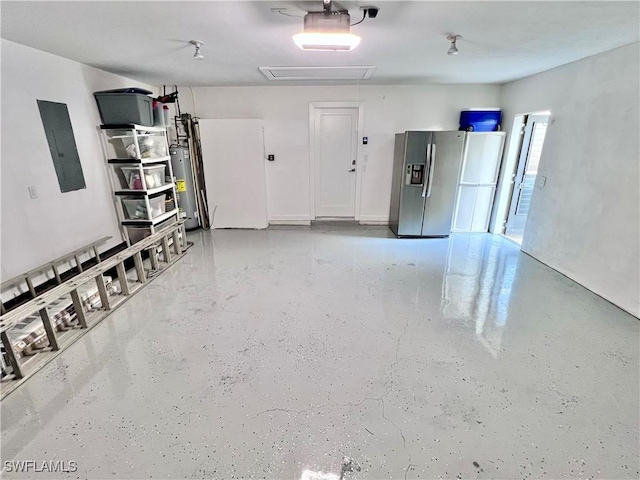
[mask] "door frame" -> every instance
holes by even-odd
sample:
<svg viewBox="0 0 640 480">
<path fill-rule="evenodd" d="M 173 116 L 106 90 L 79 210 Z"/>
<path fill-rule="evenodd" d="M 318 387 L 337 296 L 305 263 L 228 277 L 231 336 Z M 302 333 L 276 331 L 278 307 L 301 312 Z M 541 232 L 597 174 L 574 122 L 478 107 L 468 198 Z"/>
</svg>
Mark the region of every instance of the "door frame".
<svg viewBox="0 0 640 480">
<path fill-rule="evenodd" d="M 514 186 L 512 182 L 512 176 L 516 174 L 518 169 L 520 153 L 524 134 L 524 126 L 526 117 L 534 115 L 547 115 L 549 124 L 553 122 L 552 112 L 547 110 L 539 111 L 523 112 L 514 114 L 513 121 L 510 132 L 505 141 L 498 182 L 491 215 L 490 219 L 489 232 L 494 234 L 501 235 L 502 238 L 509 239 L 504 234 L 503 229 L 506 225 L 508 219 L 512 195 Z M 521 247 L 517 243 L 513 243 Z"/>
<path fill-rule="evenodd" d="M 363 151 L 361 142 L 361 138 L 363 133 L 364 117 L 363 101 L 346 101 L 344 102 L 309 102 L 309 157 L 310 161 L 309 166 L 309 214 L 310 220 L 315 220 L 316 216 L 316 169 L 315 146 L 316 135 L 315 132 L 315 114 L 317 109 L 326 109 L 353 108 L 357 109 L 356 144 L 356 184 L 354 214 L 354 219 L 359 222 L 360 216 L 362 181 L 361 168 L 363 165 Z"/>
<path fill-rule="evenodd" d="M 534 139 L 535 129 L 535 124 L 539 122 L 543 122 L 548 125 L 550 117 L 549 113 L 530 113 L 524 115 L 520 137 L 519 147 L 516 164 L 513 173 L 511 177 L 508 207 L 506 213 L 502 226 L 501 231 L 502 236 L 513 240 L 507 233 L 508 224 L 513 215 L 516 215 L 518 205 L 520 201 L 521 190 L 523 185 L 526 169 L 529 163 L 530 157 L 531 145 Z M 523 238 L 527 221 L 525 218 L 523 228 Z M 536 184 L 534 181 L 534 191 Z M 513 241 L 518 244 L 516 240 Z"/>
</svg>

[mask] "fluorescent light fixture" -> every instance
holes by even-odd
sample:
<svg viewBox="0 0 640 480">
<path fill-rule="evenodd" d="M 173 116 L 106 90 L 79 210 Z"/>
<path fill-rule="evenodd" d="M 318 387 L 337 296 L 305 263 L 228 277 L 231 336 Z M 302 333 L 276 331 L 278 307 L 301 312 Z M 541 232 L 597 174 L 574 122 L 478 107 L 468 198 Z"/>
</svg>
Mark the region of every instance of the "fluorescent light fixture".
<svg viewBox="0 0 640 480">
<path fill-rule="evenodd" d="M 304 50 L 319 51 L 351 51 L 359 45 L 361 40 L 359 36 L 349 33 L 333 33 L 311 32 L 303 32 L 293 36 L 293 40 L 298 47 Z"/>
</svg>

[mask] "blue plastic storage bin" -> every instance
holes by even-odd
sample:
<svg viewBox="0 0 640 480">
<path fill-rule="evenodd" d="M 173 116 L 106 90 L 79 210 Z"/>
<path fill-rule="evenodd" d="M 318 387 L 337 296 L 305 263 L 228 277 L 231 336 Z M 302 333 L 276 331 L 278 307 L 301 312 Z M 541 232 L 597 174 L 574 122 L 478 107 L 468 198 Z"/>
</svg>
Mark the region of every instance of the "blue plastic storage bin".
<svg viewBox="0 0 640 480">
<path fill-rule="evenodd" d="M 501 116 L 501 110 L 469 110 L 467 111 L 462 111 L 460 115 L 460 123 L 459 130 L 468 131 L 484 132 L 491 131 L 496 131 L 500 130 Z"/>
</svg>

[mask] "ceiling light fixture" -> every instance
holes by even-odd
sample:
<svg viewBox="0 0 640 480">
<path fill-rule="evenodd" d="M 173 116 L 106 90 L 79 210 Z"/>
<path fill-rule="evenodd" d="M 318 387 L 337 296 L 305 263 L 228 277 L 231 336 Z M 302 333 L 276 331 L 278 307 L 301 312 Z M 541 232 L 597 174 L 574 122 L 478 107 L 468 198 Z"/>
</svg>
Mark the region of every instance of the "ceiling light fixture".
<svg viewBox="0 0 640 480">
<path fill-rule="evenodd" d="M 297 46 L 303 50 L 312 51 L 350 51 L 357 47 L 361 40 L 359 36 L 350 33 L 328 32 L 314 32 L 305 30 L 305 32 L 294 35 L 293 39 Z"/>
<path fill-rule="evenodd" d="M 462 36 L 458 35 L 448 35 L 447 38 L 451 43 L 451 45 L 448 51 L 447 52 L 448 55 L 456 55 L 460 52 L 457 48 L 456 43 L 457 39 L 462 38 Z"/>
<path fill-rule="evenodd" d="M 195 52 L 193 58 L 200 60 L 204 59 L 204 57 L 200 50 L 200 49 L 203 44 L 203 42 L 195 40 L 191 40 L 189 43 L 195 46 Z"/>
<path fill-rule="evenodd" d="M 331 6 L 331 0 L 323 0 L 323 12 L 309 12 L 304 18 L 304 31 L 293 36 L 293 40 L 298 47 L 304 50 L 317 51 L 351 51 L 359 45 L 361 39 L 357 35 L 350 33 L 350 16 L 348 11 L 344 10 L 333 12 Z M 372 8 L 375 12 L 377 15 L 377 9 Z M 364 10 L 366 16 L 368 10 Z"/>
</svg>

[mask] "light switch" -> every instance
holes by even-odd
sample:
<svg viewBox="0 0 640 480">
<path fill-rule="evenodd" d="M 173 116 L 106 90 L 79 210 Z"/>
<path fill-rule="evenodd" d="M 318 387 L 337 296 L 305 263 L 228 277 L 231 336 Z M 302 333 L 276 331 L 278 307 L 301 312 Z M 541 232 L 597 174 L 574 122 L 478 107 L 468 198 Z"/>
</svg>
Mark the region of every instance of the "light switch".
<svg viewBox="0 0 640 480">
<path fill-rule="evenodd" d="M 546 176 L 541 176 L 539 179 L 538 184 L 540 188 L 544 187 L 546 183 Z"/>
<path fill-rule="evenodd" d="M 38 194 L 37 189 L 35 186 L 29 186 L 28 189 L 30 197 L 30 198 L 34 199 L 38 198 Z"/>
</svg>

